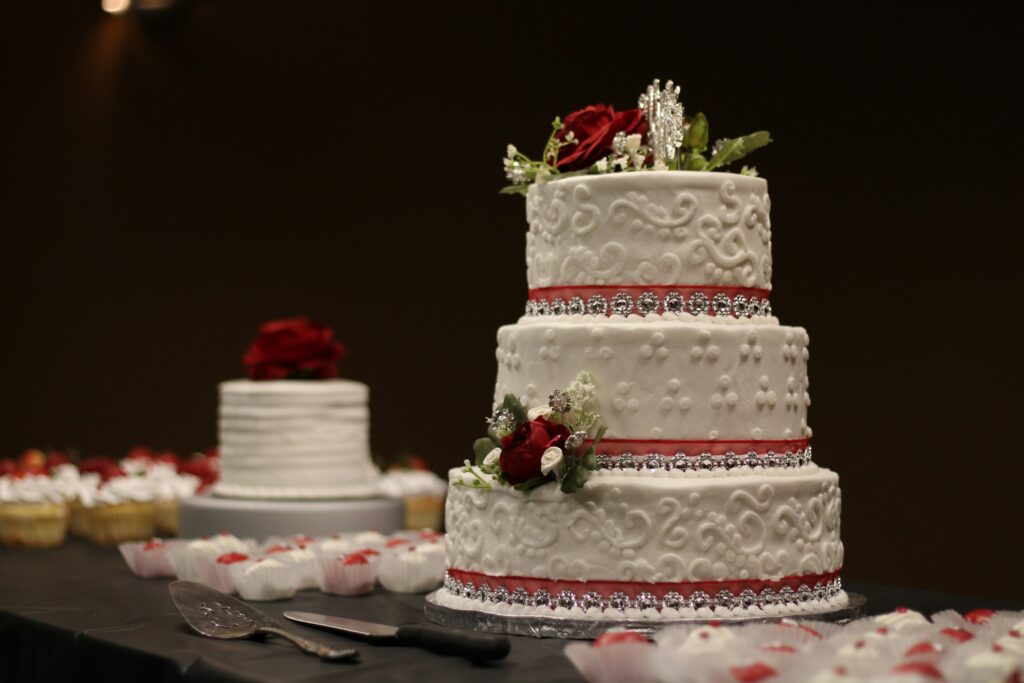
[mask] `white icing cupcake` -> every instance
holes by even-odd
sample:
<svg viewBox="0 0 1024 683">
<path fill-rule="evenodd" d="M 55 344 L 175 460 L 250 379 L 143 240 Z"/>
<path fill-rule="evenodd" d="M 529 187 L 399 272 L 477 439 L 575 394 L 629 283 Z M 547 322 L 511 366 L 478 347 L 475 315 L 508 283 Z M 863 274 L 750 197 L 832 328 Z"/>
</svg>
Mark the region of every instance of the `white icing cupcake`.
<svg viewBox="0 0 1024 683">
<path fill-rule="evenodd" d="M 322 592 L 348 596 L 365 594 L 372 592 L 375 586 L 377 575 L 377 563 L 369 560 L 366 556 L 359 554 L 351 554 L 333 558 L 320 555 L 316 564 L 317 572 L 317 584 Z"/>
<path fill-rule="evenodd" d="M 240 597 L 247 600 L 265 601 L 285 599 L 292 597 L 296 591 L 292 568 L 271 557 L 267 557 L 257 560 L 237 563 L 229 565 L 229 571 Z"/>
<path fill-rule="evenodd" d="M 170 549 L 177 546 L 183 546 L 185 541 L 164 541 L 158 538 L 154 538 L 144 542 L 128 542 L 119 544 L 119 550 L 132 572 L 137 576 L 144 578 L 172 577 L 176 574 L 170 562 Z"/>
<path fill-rule="evenodd" d="M 395 592 L 410 593 L 421 593 L 436 589 L 443 581 L 443 565 L 438 572 L 437 560 L 428 553 L 418 552 L 411 546 L 409 549 L 393 550 L 382 554 L 378 569 L 378 578 L 385 589 Z"/>
</svg>

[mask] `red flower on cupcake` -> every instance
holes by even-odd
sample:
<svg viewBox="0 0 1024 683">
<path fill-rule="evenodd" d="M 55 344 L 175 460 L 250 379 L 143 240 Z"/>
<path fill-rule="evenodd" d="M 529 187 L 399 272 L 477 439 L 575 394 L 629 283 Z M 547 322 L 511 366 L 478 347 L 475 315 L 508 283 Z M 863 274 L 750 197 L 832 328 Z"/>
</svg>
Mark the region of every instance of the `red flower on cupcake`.
<svg viewBox="0 0 1024 683">
<path fill-rule="evenodd" d="M 516 484 L 545 476 L 542 470 L 542 459 L 546 450 L 553 447 L 564 449 L 566 440 L 571 435 L 566 425 L 558 424 L 542 416 L 521 424 L 511 433 L 503 438 L 499 463 L 501 470 L 509 484 Z"/>
<path fill-rule="evenodd" d="M 244 359 L 249 378 L 255 380 L 304 379 L 326 379 L 338 377 L 337 363 L 345 357 L 346 349 L 342 344 L 334 339 L 334 334 L 331 328 L 302 317 L 267 322 L 261 326 L 259 336 L 246 353 Z"/>
<path fill-rule="evenodd" d="M 555 136 L 560 142 L 565 140 L 570 131 L 577 142 L 562 148 L 557 163 L 558 170 L 563 172 L 586 169 L 613 152 L 613 139 L 616 133 L 621 132 L 627 135 L 636 134 L 645 134 L 647 130 L 647 123 L 640 108 L 617 112 L 609 105 L 598 104 L 573 112 L 565 117 L 562 128 Z"/>
</svg>

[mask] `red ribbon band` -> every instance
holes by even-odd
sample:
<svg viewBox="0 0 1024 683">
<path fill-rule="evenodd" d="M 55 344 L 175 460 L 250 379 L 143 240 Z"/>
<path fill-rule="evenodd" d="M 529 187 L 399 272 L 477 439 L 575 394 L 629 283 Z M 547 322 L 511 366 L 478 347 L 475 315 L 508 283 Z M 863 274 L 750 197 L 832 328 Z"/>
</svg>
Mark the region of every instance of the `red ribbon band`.
<svg viewBox="0 0 1024 683">
<path fill-rule="evenodd" d="M 659 455 L 671 458 L 681 453 L 695 457 L 708 453 L 715 455 L 723 455 L 730 451 L 739 456 L 745 455 L 751 451 L 764 456 L 770 451 L 778 455 L 805 450 L 809 444 L 809 438 L 782 440 L 676 440 L 603 438 L 596 449 L 599 455 L 620 456 L 625 454 L 638 455 Z"/>
</svg>

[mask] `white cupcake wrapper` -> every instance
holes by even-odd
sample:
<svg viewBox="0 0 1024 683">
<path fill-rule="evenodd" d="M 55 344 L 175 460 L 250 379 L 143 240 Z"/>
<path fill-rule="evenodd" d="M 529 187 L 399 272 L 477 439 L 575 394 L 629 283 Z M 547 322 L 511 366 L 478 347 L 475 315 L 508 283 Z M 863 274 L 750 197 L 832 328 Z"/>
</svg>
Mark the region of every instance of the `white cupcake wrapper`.
<svg viewBox="0 0 1024 683">
<path fill-rule="evenodd" d="M 423 561 L 406 562 L 401 559 L 404 554 L 418 552 L 406 548 L 382 553 L 378 569 L 378 579 L 383 587 L 391 592 L 412 593 L 418 593 L 427 592 L 440 586 L 443 581 L 444 569 L 443 562 L 439 564 L 435 559 L 422 554 Z"/>
<path fill-rule="evenodd" d="M 588 643 L 573 643 L 565 647 L 565 654 L 588 683 L 616 683 L 620 681 L 629 681 L 637 683 L 654 683 L 658 679 L 651 659 L 658 649 L 654 645 L 635 642 L 625 642 L 596 647 Z"/>
<path fill-rule="evenodd" d="M 223 564 L 215 561 L 202 564 L 200 568 L 201 579 L 201 583 L 220 591 L 231 595 L 237 591 L 230 570 L 231 564 Z"/>
<path fill-rule="evenodd" d="M 208 553 L 199 552 L 189 548 L 187 544 L 181 544 L 168 550 L 168 559 L 177 579 L 186 581 L 203 582 L 203 566 L 213 561 L 216 556 Z"/>
<path fill-rule="evenodd" d="M 351 596 L 369 593 L 373 591 L 377 580 L 377 563 L 368 560 L 366 564 L 343 564 L 343 556 L 332 556 L 323 555 L 318 557 L 315 563 L 317 586 L 320 590 L 326 593 Z"/>
<path fill-rule="evenodd" d="M 240 597 L 246 600 L 265 601 L 286 599 L 294 596 L 296 591 L 294 575 L 294 567 L 286 566 L 265 566 L 255 571 L 249 571 L 258 561 L 248 561 L 228 565 L 230 574 Z"/>
<path fill-rule="evenodd" d="M 170 561 L 170 555 L 171 549 L 184 544 L 179 541 L 166 541 L 163 546 L 147 550 L 143 549 L 150 541 L 142 542 L 128 542 L 119 544 L 118 549 L 134 575 L 144 578 L 174 577 L 176 573 Z"/>
</svg>

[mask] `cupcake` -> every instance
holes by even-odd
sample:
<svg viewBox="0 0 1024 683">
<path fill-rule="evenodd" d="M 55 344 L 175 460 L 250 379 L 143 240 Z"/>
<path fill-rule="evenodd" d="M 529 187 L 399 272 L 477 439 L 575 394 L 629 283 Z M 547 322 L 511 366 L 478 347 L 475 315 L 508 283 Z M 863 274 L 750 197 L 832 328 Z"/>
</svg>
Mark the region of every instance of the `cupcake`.
<svg viewBox="0 0 1024 683">
<path fill-rule="evenodd" d="M 295 548 L 267 552 L 267 556 L 271 557 L 292 569 L 296 591 L 317 588 L 317 581 L 316 556 L 313 551 L 307 548 Z"/>
<path fill-rule="evenodd" d="M 375 586 L 377 575 L 377 562 L 371 562 L 365 555 L 356 553 L 332 558 L 319 558 L 317 564 L 317 585 L 323 592 L 327 593 L 350 596 L 366 594 L 372 592 Z"/>
<path fill-rule="evenodd" d="M 155 522 L 158 533 L 169 535 L 176 535 L 178 528 L 178 517 L 179 499 L 194 496 L 201 482 L 197 477 L 189 474 L 178 473 L 173 465 L 166 463 L 156 462 L 151 464 L 145 475 L 152 483 L 155 495 L 154 507 L 155 515 Z"/>
<path fill-rule="evenodd" d="M 408 550 L 386 551 L 381 556 L 378 568 L 378 578 L 385 589 L 395 592 L 408 593 L 420 593 L 432 590 L 440 586 L 443 580 L 443 563 L 438 571 L 437 560 L 427 553 L 417 552 L 416 548 L 410 546 Z"/>
<path fill-rule="evenodd" d="M 657 648 L 642 634 L 631 631 L 611 631 L 603 634 L 591 644 L 573 643 L 565 647 L 565 654 L 577 669 L 589 683 L 601 683 L 627 680 L 642 683 L 652 683 L 657 680 L 651 659 Z"/>
<path fill-rule="evenodd" d="M 246 600 L 266 601 L 291 598 L 296 592 L 291 568 L 271 556 L 257 560 L 236 563 L 228 565 L 230 574 L 240 597 Z"/>
<path fill-rule="evenodd" d="M 7 477 L 0 478 L 0 542 L 7 545 L 44 548 L 60 546 L 65 540 L 68 522 L 68 509 L 63 495 L 50 477 L 43 475 L 28 475 L 18 479 Z"/>
<path fill-rule="evenodd" d="M 53 476 L 65 490 L 69 513 L 69 533 L 76 537 L 87 538 L 89 534 L 89 508 L 84 501 L 94 501 L 96 493 L 101 483 L 100 475 L 94 472 L 82 473 L 72 465 L 60 467 L 54 472 Z"/>
<path fill-rule="evenodd" d="M 96 491 L 94 504 L 89 511 L 89 538 L 95 543 L 102 545 L 113 545 L 124 542 L 149 539 L 155 535 L 155 495 L 152 485 L 142 477 L 131 477 L 126 476 L 114 478 L 106 482 Z"/>
<path fill-rule="evenodd" d="M 218 535 L 181 544 L 169 551 L 169 559 L 176 576 L 180 580 L 203 582 L 205 577 L 204 572 L 206 566 L 215 562 L 217 558 L 227 553 L 237 553 L 249 555 L 251 551 L 250 544 L 230 534 L 218 534 Z"/>
<path fill-rule="evenodd" d="M 380 481 L 381 490 L 386 496 L 403 499 L 405 511 L 405 529 L 435 529 L 443 527 L 444 503 L 447 487 L 446 482 L 433 472 L 425 469 L 392 469 L 383 474 Z"/>
<path fill-rule="evenodd" d="M 200 567 L 200 573 L 204 584 L 222 592 L 230 594 L 235 593 L 236 589 L 230 569 L 231 565 L 248 561 L 251 559 L 249 555 L 237 552 L 229 552 L 221 555 L 211 562 L 203 563 Z"/>
<path fill-rule="evenodd" d="M 118 548 L 133 574 L 142 578 L 173 577 L 175 573 L 170 561 L 170 548 L 183 542 L 169 542 L 156 538 L 143 542 L 128 542 L 119 544 Z"/>
</svg>

